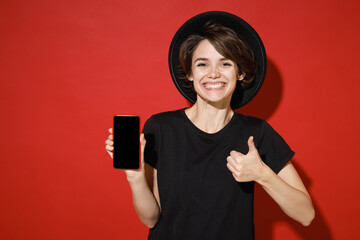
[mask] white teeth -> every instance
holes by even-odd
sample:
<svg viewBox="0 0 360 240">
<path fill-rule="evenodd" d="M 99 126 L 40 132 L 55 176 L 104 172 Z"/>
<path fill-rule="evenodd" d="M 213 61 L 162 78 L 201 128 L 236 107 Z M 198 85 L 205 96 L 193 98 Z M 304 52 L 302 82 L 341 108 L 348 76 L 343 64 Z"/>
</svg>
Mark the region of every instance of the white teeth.
<svg viewBox="0 0 360 240">
<path fill-rule="evenodd" d="M 206 83 L 205 86 L 205 88 L 210 89 L 218 89 L 224 86 L 224 83 Z"/>
</svg>

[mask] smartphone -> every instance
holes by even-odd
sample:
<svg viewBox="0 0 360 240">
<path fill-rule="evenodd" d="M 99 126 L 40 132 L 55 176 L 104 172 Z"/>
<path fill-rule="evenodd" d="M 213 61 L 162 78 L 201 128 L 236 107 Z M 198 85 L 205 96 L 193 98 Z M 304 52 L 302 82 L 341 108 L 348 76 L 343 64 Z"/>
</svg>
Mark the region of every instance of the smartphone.
<svg viewBox="0 0 360 240">
<path fill-rule="evenodd" d="M 114 168 L 121 169 L 139 169 L 140 165 L 140 143 L 139 139 L 140 133 L 140 120 L 139 116 L 131 115 L 115 115 L 114 118 L 113 130 L 114 142 L 114 150 L 113 154 Z"/>
</svg>

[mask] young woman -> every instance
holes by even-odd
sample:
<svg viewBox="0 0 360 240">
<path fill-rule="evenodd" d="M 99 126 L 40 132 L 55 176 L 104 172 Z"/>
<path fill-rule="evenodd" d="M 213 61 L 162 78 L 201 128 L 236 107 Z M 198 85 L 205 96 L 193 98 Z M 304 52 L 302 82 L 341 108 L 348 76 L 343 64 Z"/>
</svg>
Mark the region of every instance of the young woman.
<svg viewBox="0 0 360 240">
<path fill-rule="evenodd" d="M 287 215 L 306 226 L 310 224 L 314 216 L 314 209 L 309 195 L 294 167 L 290 161 L 294 153 L 282 138 L 265 121 L 236 113 L 232 110 L 234 91 L 243 91 L 236 86 L 249 87 L 256 78 L 256 72 L 260 67 L 252 49 L 233 28 L 212 22 L 206 22 L 201 28 L 185 37 L 180 46 L 178 55 L 181 71 L 176 78 L 184 81 L 184 88 L 194 92 L 196 96 L 195 104 L 189 108 L 154 115 L 146 123 L 140 139 L 142 148 L 142 168 L 138 171 L 126 170 L 127 178 L 131 187 L 135 209 L 141 221 L 150 228 L 149 239 L 254 239 L 253 203 L 255 182 L 260 184 L 263 188 Z M 106 149 L 112 157 L 113 144 L 112 128 L 106 143 Z M 220 12 L 210 12 L 211 18 L 229 16 Z"/>
</svg>

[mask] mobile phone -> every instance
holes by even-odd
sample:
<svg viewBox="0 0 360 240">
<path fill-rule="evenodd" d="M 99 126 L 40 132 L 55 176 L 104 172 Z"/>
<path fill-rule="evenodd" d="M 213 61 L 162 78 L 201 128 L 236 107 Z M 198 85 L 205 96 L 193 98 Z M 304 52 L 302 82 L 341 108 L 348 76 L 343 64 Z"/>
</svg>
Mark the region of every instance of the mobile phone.
<svg viewBox="0 0 360 240">
<path fill-rule="evenodd" d="M 139 139 L 140 133 L 140 120 L 139 116 L 131 115 L 115 115 L 114 118 L 113 136 L 114 138 L 114 149 L 113 154 L 114 168 L 121 169 L 139 169 L 140 165 L 140 143 Z"/>
</svg>

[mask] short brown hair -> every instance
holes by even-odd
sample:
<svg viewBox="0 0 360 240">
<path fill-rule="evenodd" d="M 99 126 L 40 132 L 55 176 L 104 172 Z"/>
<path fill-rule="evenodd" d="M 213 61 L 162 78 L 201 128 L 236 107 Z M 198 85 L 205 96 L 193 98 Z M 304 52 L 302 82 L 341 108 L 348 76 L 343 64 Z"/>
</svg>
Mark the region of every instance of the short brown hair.
<svg viewBox="0 0 360 240">
<path fill-rule="evenodd" d="M 244 88 L 248 87 L 254 79 L 257 66 L 252 49 L 249 46 L 242 38 L 242 37 L 233 30 L 232 29 L 216 23 L 209 21 L 202 27 L 198 33 L 190 35 L 181 45 L 179 51 L 179 62 L 180 64 L 178 74 L 179 78 L 184 82 L 184 86 L 193 90 L 193 85 L 192 81 L 189 81 L 187 77 L 191 75 L 192 71 L 192 57 L 199 43 L 203 40 L 207 39 L 220 54 L 236 63 L 239 75 L 245 74 L 244 79 L 241 80 L 241 86 Z"/>
</svg>

